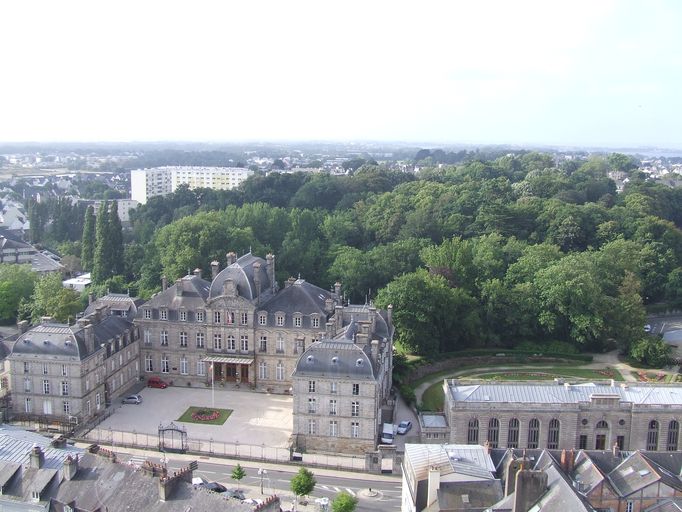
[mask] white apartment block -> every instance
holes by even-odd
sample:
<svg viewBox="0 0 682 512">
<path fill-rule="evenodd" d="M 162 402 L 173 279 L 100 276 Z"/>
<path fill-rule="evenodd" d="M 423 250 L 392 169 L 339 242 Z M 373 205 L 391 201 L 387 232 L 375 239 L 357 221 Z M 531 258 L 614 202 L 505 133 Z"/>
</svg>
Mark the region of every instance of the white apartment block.
<svg viewBox="0 0 682 512">
<path fill-rule="evenodd" d="M 224 190 L 236 188 L 254 172 L 246 168 L 228 167 L 174 166 L 167 166 L 148 169 L 131 170 L 131 198 L 143 204 L 151 197 L 168 194 L 175 191 L 181 185 L 187 184 L 190 189 L 205 188 Z"/>
</svg>

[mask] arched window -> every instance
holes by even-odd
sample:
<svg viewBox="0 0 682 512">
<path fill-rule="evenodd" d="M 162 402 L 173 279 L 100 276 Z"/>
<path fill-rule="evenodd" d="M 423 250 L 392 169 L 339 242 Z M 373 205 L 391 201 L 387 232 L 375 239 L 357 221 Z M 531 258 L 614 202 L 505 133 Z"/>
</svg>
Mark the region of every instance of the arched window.
<svg viewBox="0 0 682 512">
<path fill-rule="evenodd" d="M 679 429 L 679 424 L 677 420 L 673 420 L 669 422 L 668 433 L 667 451 L 677 451 L 678 447 Z"/>
<path fill-rule="evenodd" d="M 595 428 L 597 432 L 595 436 L 595 450 L 605 450 L 607 442 L 607 433 L 602 431 L 610 429 L 608 424 L 605 420 L 601 420 L 595 424 Z"/>
<path fill-rule="evenodd" d="M 519 420 L 515 418 L 509 419 L 508 429 L 507 444 L 508 448 L 518 448 L 519 434 Z"/>
<path fill-rule="evenodd" d="M 547 449 L 558 449 L 559 445 L 560 423 L 558 419 L 552 419 L 549 423 Z"/>
<path fill-rule="evenodd" d="M 499 443 L 499 420 L 496 418 L 490 418 L 488 425 L 488 435 L 487 439 L 491 448 L 497 448 Z"/>
<path fill-rule="evenodd" d="M 528 439 L 527 448 L 534 449 L 538 448 L 539 440 L 539 434 L 540 428 L 539 419 L 534 418 L 529 421 Z"/>
<path fill-rule="evenodd" d="M 645 448 L 649 451 L 656 451 L 658 447 L 659 423 L 655 420 L 650 421 L 647 436 L 647 448 Z"/>
<path fill-rule="evenodd" d="M 468 429 L 467 444 L 478 444 L 479 434 L 479 423 L 477 418 L 473 418 L 469 420 Z"/>
</svg>

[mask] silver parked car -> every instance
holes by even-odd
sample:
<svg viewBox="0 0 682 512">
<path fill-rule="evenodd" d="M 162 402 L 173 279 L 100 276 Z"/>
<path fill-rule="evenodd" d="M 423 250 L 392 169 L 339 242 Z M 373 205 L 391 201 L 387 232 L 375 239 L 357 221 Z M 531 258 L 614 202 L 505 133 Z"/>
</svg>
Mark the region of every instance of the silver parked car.
<svg viewBox="0 0 682 512">
<path fill-rule="evenodd" d="M 134 394 L 125 397 L 122 399 L 122 403 L 125 404 L 137 404 L 135 405 L 142 403 L 142 396 L 138 394 Z"/>
</svg>

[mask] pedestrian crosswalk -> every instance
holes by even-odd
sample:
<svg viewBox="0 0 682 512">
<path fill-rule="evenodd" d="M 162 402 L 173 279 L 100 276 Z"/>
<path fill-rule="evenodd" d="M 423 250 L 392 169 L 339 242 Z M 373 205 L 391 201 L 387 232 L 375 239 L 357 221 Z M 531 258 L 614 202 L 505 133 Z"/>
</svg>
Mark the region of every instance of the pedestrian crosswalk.
<svg viewBox="0 0 682 512">
<path fill-rule="evenodd" d="M 137 468 L 142 466 L 147 459 L 146 457 L 135 455 L 128 460 L 128 464 Z"/>
<path fill-rule="evenodd" d="M 334 492 L 339 493 L 343 491 L 348 492 L 351 496 L 355 497 L 356 496 L 356 492 L 349 488 L 343 488 L 343 489 L 336 486 L 319 485 L 319 483 L 316 487 L 316 488 L 320 488 L 330 492 Z"/>
</svg>

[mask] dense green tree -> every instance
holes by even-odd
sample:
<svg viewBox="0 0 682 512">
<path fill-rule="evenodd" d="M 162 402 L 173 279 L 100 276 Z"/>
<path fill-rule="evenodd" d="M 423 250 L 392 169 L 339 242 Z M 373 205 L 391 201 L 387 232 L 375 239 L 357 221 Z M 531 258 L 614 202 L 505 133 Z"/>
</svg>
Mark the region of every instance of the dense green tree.
<svg viewBox="0 0 682 512">
<path fill-rule="evenodd" d="M 109 228 L 109 208 L 106 200 L 100 208 L 96 218 L 95 233 L 95 246 L 91 271 L 91 276 L 93 283 L 97 284 L 105 280 L 112 275 L 112 263 L 110 259 Z"/>
<path fill-rule="evenodd" d="M 38 277 L 36 273 L 32 271 L 30 265 L 23 265 L 2 263 L 0 266 L 0 323 L 6 324 L 15 322 L 17 318 L 18 310 L 20 304 L 22 300 L 27 300 L 32 294 Z"/>
<path fill-rule="evenodd" d="M 240 464 L 238 463 L 234 468 L 231 474 L 231 478 L 237 482 L 237 489 L 239 489 L 239 486 L 242 479 L 246 476 L 246 472 Z"/>
<path fill-rule="evenodd" d="M 92 270 L 94 260 L 95 244 L 95 218 L 93 206 L 88 206 L 85 215 L 81 246 L 81 265 L 84 270 Z"/>
<path fill-rule="evenodd" d="M 358 503 L 358 498 L 345 491 L 342 491 L 336 495 L 331 504 L 331 508 L 332 512 L 354 512 Z"/>
<path fill-rule="evenodd" d="M 22 303 L 20 312 L 23 318 L 30 318 L 33 323 L 37 322 L 44 316 L 48 316 L 53 318 L 58 322 L 66 322 L 75 320 L 77 314 L 83 309 L 83 305 L 80 295 L 72 289 L 63 288 L 61 275 L 57 273 L 52 273 L 41 277 L 37 282 L 30 300 Z"/>
<path fill-rule="evenodd" d="M 310 495 L 314 489 L 317 482 L 312 472 L 306 468 L 301 467 L 294 477 L 292 477 L 290 484 L 291 489 L 295 496 L 295 503 L 298 497 Z"/>
<path fill-rule="evenodd" d="M 124 273 L 124 257 L 123 232 L 121 223 L 118 212 L 118 203 L 114 201 L 110 205 L 108 229 L 108 242 L 110 254 L 109 259 L 110 259 L 112 271 L 114 275 L 118 275 Z"/>
<path fill-rule="evenodd" d="M 657 368 L 661 368 L 671 363 L 671 357 L 672 347 L 659 337 L 649 336 L 644 335 L 640 339 L 633 343 L 630 349 L 630 356 L 636 361 L 651 367 Z"/>
</svg>

